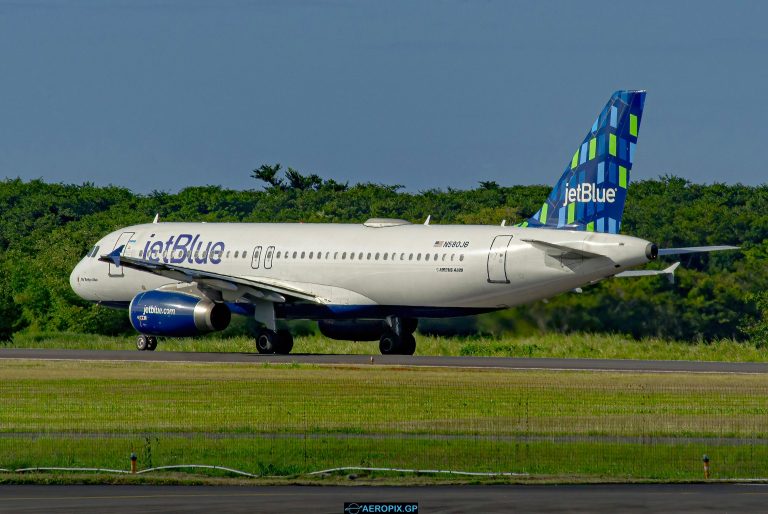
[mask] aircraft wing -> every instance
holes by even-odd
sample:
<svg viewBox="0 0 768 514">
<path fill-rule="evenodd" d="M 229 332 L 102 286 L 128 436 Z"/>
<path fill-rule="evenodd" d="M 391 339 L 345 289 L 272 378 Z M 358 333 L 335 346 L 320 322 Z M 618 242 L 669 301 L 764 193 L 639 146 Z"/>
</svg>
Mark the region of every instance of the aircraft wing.
<svg viewBox="0 0 768 514">
<path fill-rule="evenodd" d="M 695 253 L 703 253 L 717 251 L 736 250 L 740 247 L 724 245 L 719 246 L 710 246 L 690 247 L 672 248 L 658 249 L 658 256 L 679 255 Z"/>
<path fill-rule="evenodd" d="M 120 246 L 109 254 L 100 256 L 99 261 L 112 263 L 116 266 L 122 266 L 166 277 L 170 279 L 188 283 L 195 282 L 204 289 L 211 289 L 225 295 L 236 296 L 240 294 L 249 295 L 255 298 L 280 303 L 293 300 L 301 300 L 324 304 L 331 303 L 326 299 L 309 292 L 290 285 L 273 281 L 263 281 L 256 277 L 240 277 L 191 268 L 175 264 L 149 261 L 120 255 L 125 246 Z"/>
</svg>

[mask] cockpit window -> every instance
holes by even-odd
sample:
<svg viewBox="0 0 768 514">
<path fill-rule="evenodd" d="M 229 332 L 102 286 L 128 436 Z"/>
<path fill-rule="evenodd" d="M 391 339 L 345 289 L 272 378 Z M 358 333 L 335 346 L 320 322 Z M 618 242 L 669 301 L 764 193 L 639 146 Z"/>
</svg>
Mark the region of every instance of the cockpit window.
<svg viewBox="0 0 768 514">
<path fill-rule="evenodd" d="M 90 258 L 95 257 L 99 249 L 99 246 L 97 245 L 92 248 L 92 250 L 85 256 Z"/>
</svg>

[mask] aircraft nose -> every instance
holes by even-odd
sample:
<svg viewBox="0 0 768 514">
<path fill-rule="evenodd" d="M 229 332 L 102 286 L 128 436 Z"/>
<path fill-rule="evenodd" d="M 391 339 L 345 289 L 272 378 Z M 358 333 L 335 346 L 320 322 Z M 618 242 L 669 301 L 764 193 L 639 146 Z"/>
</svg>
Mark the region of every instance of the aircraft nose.
<svg viewBox="0 0 768 514">
<path fill-rule="evenodd" d="M 80 280 L 84 265 L 83 260 L 80 260 L 71 273 L 69 279 L 70 286 L 75 293 L 82 297 L 82 285 Z"/>
<path fill-rule="evenodd" d="M 79 276 L 80 267 L 83 263 L 83 261 L 79 261 L 75 267 L 69 275 L 69 285 L 76 294 L 78 292 L 79 286 L 80 274 Z"/>
</svg>

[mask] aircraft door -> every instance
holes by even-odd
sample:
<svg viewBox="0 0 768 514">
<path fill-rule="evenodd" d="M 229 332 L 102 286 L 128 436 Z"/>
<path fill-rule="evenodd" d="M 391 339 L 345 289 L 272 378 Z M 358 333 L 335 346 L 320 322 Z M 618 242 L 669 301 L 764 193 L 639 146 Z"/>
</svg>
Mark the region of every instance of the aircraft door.
<svg viewBox="0 0 768 514">
<path fill-rule="evenodd" d="M 260 262 L 262 250 L 262 246 L 256 246 L 253 252 L 252 261 L 251 265 L 253 269 L 258 269 L 260 265 Z"/>
<path fill-rule="evenodd" d="M 121 255 L 125 255 L 129 247 L 133 243 L 132 239 L 135 233 L 133 232 L 123 232 L 118 238 L 113 249 L 113 251 L 121 246 L 126 246 L 121 253 Z M 109 266 L 108 273 L 109 277 L 123 277 L 124 275 L 123 266 L 117 267 L 111 262 L 107 265 Z"/>
<path fill-rule="evenodd" d="M 272 265 L 272 261 L 274 253 L 275 247 L 273 246 L 269 246 L 266 251 L 265 253 L 264 264 L 264 268 L 267 269 L 271 269 Z"/>
<path fill-rule="evenodd" d="M 507 248 L 511 241 L 512 235 L 506 235 L 504 236 L 496 236 L 493 241 L 488 256 L 487 266 L 488 280 L 489 283 L 509 283 L 506 273 L 506 258 Z"/>
</svg>

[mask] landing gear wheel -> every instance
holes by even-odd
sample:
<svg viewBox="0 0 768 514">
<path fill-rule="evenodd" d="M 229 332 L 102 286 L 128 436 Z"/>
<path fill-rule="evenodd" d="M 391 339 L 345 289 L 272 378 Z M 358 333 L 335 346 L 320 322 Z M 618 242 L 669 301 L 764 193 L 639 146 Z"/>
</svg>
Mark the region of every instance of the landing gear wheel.
<svg viewBox="0 0 768 514">
<path fill-rule="evenodd" d="M 289 330 L 278 330 L 276 334 L 276 339 L 274 349 L 274 353 L 288 355 L 292 349 L 294 342 L 292 335 Z"/>
<path fill-rule="evenodd" d="M 149 336 L 147 337 L 148 341 L 148 344 L 146 349 L 150 351 L 154 351 L 156 349 L 157 345 L 157 338 L 154 336 Z"/>
<path fill-rule="evenodd" d="M 258 353 L 263 354 L 274 354 L 276 350 L 277 335 L 276 332 L 269 330 L 262 330 L 257 334 L 255 342 Z"/>
<path fill-rule="evenodd" d="M 136 346 L 139 351 L 145 351 L 148 349 L 149 345 L 149 337 L 145 335 L 142 334 L 137 337 L 136 342 Z"/>
<path fill-rule="evenodd" d="M 416 345 L 415 337 L 411 334 L 406 334 L 402 336 L 402 344 L 400 353 L 403 355 L 412 355 L 415 353 Z"/>
<path fill-rule="evenodd" d="M 386 333 L 381 336 L 379 346 L 380 352 L 385 355 L 399 354 L 402 343 L 401 339 L 397 335 L 393 333 Z"/>
</svg>

